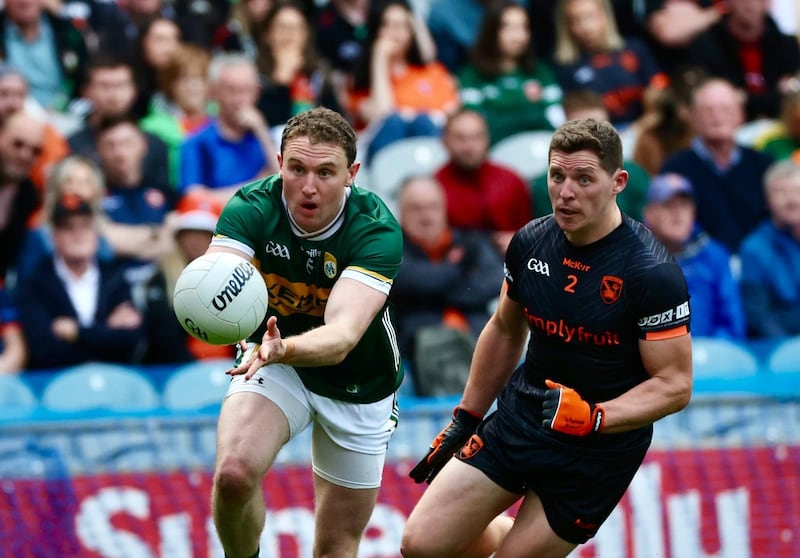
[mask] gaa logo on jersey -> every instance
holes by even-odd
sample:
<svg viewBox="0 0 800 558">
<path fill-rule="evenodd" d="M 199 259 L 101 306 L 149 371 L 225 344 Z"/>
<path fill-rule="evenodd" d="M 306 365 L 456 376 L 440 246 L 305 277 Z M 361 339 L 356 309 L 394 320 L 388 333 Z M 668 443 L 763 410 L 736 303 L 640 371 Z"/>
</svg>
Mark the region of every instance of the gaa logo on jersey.
<svg viewBox="0 0 800 558">
<path fill-rule="evenodd" d="M 332 279 L 336 276 L 337 272 L 337 262 L 335 256 L 327 252 L 325 252 L 323 260 L 323 270 L 325 274 L 328 278 Z"/>
</svg>

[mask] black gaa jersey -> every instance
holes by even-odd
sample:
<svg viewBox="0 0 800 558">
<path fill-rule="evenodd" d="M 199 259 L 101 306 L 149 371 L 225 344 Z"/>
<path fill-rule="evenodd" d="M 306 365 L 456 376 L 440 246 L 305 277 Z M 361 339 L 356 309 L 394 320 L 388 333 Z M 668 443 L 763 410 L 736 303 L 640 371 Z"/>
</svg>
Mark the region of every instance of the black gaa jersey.
<svg viewBox="0 0 800 558">
<path fill-rule="evenodd" d="M 506 257 L 506 276 L 509 297 L 524 306 L 531 334 L 521 379 L 534 388 L 543 388 L 546 377 L 573 388 L 588 401 L 604 401 L 616 397 L 649 377 L 644 369 L 639 352 L 639 340 L 659 340 L 689 333 L 690 312 L 687 286 L 681 269 L 663 245 L 641 224 L 625 216 L 621 225 L 605 237 L 591 244 L 579 247 L 571 244 L 552 216 L 548 215 L 530 222 L 517 232 L 509 246 Z"/>
</svg>

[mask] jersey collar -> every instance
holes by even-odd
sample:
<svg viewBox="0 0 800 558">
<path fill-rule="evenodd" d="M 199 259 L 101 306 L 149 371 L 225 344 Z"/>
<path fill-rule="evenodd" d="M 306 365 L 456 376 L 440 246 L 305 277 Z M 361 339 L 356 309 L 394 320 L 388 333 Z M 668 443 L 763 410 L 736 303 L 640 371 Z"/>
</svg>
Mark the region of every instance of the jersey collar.
<svg viewBox="0 0 800 558">
<path fill-rule="evenodd" d="M 290 223 L 291 229 L 294 235 L 304 239 L 321 241 L 329 238 L 340 229 L 344 220 L 344 211 L 346 203 L 351 191 L 349 186 L 345 188 L 345 193 L 342 203 L 336 216 L 328 225 L 316 231 L 308 232 L 302 229 L 295 221 L 288 208 L 283 191 L 281 195 L 282 202 Z"/>
</svg>

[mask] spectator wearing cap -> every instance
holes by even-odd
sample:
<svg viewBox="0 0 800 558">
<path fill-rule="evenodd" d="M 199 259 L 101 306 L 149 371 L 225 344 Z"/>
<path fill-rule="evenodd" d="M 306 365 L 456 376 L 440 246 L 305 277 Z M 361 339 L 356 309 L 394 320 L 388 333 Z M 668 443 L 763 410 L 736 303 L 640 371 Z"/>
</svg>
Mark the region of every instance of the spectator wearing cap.
<svg viewBox="0 0 800 558">
<path fill-rule="evenodd" d="M 0 282 L 4 281 L 8 271 L 15 267 L 20 247 L 30 220 L 39 205 L 39 194 L 29 177 L 34 160 L 41 152 L 44 139 L 44 124 L 24 112 L 16 112 L 0 123 Z"/>
<path fill-rule="evenodd" d="M 748 335 L 757 338 L 770 338 L 800 335 L 800 163 L 790 159 L 776 163 L 767 171 L 764 181 L 765 192 L 770 212 L 770 218 L 761 223 L 743 242 L 741 252 L 742 273 L 741 287 L 748 324 Z"/>
<path fill-rule="evenodd" d="M 144 332 L 142 316 L 133 304 L 130 289 L 118 267 L 97 258 L 99 235 L 95 210 L 85 199 L 73 194 L 66 194 L 56 201 L 49 216 L 53 234 L 54 252 L 52 257 L 42 261 L 38 268 L 19 285 L 18 301 L 21 321 L 28 345 L 28 368 L 33 369 L 64 367 L 91 361 L 133 363 L 144 345 Z"/>
<path fill-rule="evenodd" d="M 691 333 L 698 337 L 719 337 L 735 340 L 743 340 L 745 335 L 745 317 L 738 286 L 732 275 L 730 264 L 730 253 L 721 243 L 713 239 L 696 223 L 695 214 L 694 190 L 688 179 L 674 172 L 655 176 L 651 181 L 644 210 L 644 222 L 676 259 L 684 273 L 691 299 L 692 313 Z"/>
<path fill-rule="evenodd" d="M 103 179 L 97 166 L 90 160 L 82 156 L 70 155 L 58 162 L 49 173 L 44 193 L 41 212 L 45 216 L 50 215 L 57 200 L 65 194 L 73 194 L 79 196 L 99 211 L 101 199 L 105 196 L 105 188 Z M 45 218 L 26 232 L 16 265 L 17 278 L 20 282 L 38 268 L 42 260 L 51 258 L 54 250 L 51 223 Z M 101 236 L 99 241 L 98 258 L 104 260 L 112 260 L 116 257 L 114 250 L 103 232 L 101 225 Z"/>
<path fill-rule="evenodd" d="M 54 165 L 47 179 L 44 195 L 42 213 L 48 216 L 55 201 L 64 194 L 75 194 L 86 200 L 97 210 L 101 236 L 98 257 L 104 260 L 133 257 L 147 261 L 155 260 L 174 249 L 174 242 L 172 230 L 168 224 L 155 227 L 150 224 L 127 224 L 114 221 L 103 212 L 102 205 L 106 197 L 105 179 L 98 165 L 88 158 L 78 155 L 69 155 Z M 35 269 L 42 258 L 49 258 L 53 253 L 52 231 L 49 223 L 46 219 L 27 232 L 17 262 L 17 273 L 19 277 L 27 276 Z"/>
<path fill-rule="evenodd" d="M 147 282 L 145 290 L 145 318 L 148 334 L 148 350 L 145 357 L 147 363 L 175 363 L 207 358 L 228 358 L 233 356 L 233 347 L 211 345 L 198 340 L 186 333 L 175 318 L 172 303 L 175 284 L 180 273 L 187 264 L 205 253 L 213 235 L 223 204 L 211 194 L 201 191 L 186 194 L 179 202 L 173 222 L 176 249 L 160 260 L 159 271 Z"/>
</svg>

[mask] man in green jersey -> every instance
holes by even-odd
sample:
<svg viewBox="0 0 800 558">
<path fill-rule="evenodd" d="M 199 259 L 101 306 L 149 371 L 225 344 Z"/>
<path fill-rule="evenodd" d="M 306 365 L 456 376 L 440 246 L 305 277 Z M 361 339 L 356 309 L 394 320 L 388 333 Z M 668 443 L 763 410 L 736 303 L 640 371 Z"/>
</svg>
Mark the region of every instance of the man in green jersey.
<svg viewBox="0 0 800 558">
<path fill-rule="evenodd" d="M 354 557 L 377 498 L 387 444 L 397 422 L 395 392 L 402 379 L 392 310 L 386 299 L 401 262 L 402 238 L 398 223 L 378 196 L 353 185 L 360 164 L 356 162 L 356 137 L 350 125 L 336 112 L 319 107 L 293 117 L 284 129 L 278 158 L 279 174 L 242 187 L 224 209 L 208 252 L 229 251 L 253 261 L 263 275 L 270 295 L 266 323 L 252 335 L 236 366 L 227 372 L 233 377 L 219 418 L 217 459 L 213 490 L 213 513 L 217 531 L 228 558 L 258 557 L 259 536 L 266 520 L 261 481 L 283 445 L 312 424 L 312 460 L 315 490 L 315 529 L 314 556 Z"/>
</svg>

